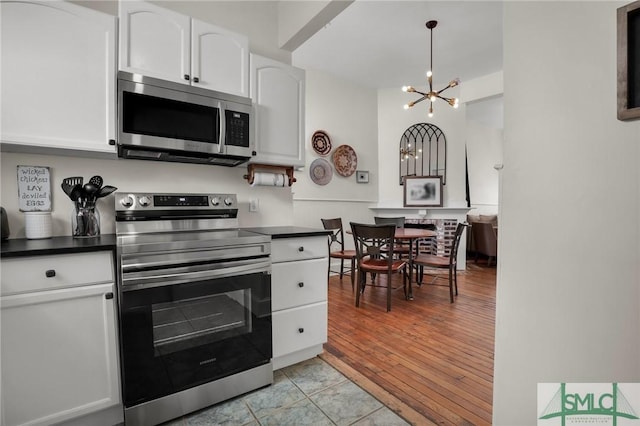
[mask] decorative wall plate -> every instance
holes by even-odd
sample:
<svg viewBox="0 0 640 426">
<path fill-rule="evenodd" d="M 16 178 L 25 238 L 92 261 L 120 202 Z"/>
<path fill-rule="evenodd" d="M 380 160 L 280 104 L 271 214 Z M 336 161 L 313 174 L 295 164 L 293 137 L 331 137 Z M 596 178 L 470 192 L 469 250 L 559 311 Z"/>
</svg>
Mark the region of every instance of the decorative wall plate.
<svg viewBox="0 0 640 426">
<path fill-rule="evenodd" d="M 357 166 L 357 157 L 355 152 L 351 146 L 347 145 L 342 145 L 337 147 L 332 156 L 333 162 L 337 173 L 342 176 L 347 177 L 351 176 L 356 170 Z"/>
<path fill-rule="evenodd" d="M 317 130 L 312 136 L 312 146 L 316 153 L 323 156 L 327 155 L 331 150 L 332 146 L 331 141 L 327 133 L 321 130 Z"/>
<path fill-rule="evenodd" d="M 311 163 L 309 172 L 311 178 L 313 182 L 319 185 L 326 185 L 332 178 L 333 171 L 329 162 L 322 158 L 318 158 Z"/>
</svg>

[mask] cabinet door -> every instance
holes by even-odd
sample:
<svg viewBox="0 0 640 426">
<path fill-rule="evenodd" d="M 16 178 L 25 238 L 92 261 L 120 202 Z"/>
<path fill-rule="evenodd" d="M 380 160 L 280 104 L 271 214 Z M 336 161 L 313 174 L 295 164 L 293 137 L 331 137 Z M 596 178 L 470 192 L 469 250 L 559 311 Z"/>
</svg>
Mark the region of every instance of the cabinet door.
<svg viewBox="0 0 640 426">
<path fill-rule="evenodd" d="M 245 97 L 249 97 L 249 45 L 247 37 L 192 18 L 192 85 Z"/>
<path fill-rule="evenodd" d="M 305 90 L 305 75 L 303 70 L 266 58 L 251 54 L 250 61 L 251 76 L 250 78 L 251 94 L 255 107 L 255 143 L 257 155 L 250 162 L 304 167 L 304 112 Z"/>
<path fill-rule="evenodd" d="M 116 19 L 112 16 L 66 2 L 3 1 L 0 5 L 2 49 L 1 58 L 1 81 L 2 91 L 1 102 L 2 120 L 1 137 L 3 143 L 116 153 L 108 141 L 115 138 L 115 85 Z"/>
<path fill-rule="evenodd" d="M 272 331 L 273 347 L 273 359 L 282 356 L 316 345 L 322 344 L 327 341 L 327 302 L 320 303 L 274 312 L 272 315 L 273 333 Z"/>
<path fill-rule="evenodd" d="M 111 283 L 0 297 L 3 425 L 40 424 L 52 424 L 104 409 L 121 403 L 115 325 L 114 285 Z"/>
<path fill-rule="evenodd" d="M 296 262 L 288 262 L 274 263 L 272 266 L 272 310 L 276 311 L 312 303 L 327 301 L 327 258 L 322 258 Z"/>
<path fill-rule="evenodd" d="M 119 69 L 152 77 L 176 82 L 189 84 L 190 78 L 190 17 L 149 3 L 136 1 L 119 1 L 119 8 L 120 23 L 119 30 Z"/>
</svg>

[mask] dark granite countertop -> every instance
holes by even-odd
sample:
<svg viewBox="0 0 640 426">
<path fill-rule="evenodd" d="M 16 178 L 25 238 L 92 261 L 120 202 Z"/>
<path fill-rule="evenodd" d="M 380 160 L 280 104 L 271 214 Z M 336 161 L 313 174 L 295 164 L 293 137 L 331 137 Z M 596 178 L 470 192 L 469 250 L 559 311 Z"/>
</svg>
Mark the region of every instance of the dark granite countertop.
<svg viewBox="0 0 640 426">
<path fill-rule="evenodd" d="M 74 238 L 70 236 L 62 236 L 45 239 L 36 239 L 32 240 L 24 238 L 20 239 L 11 239 L 4 241 L 0 244 L 0 257 L 5 258 L 23 256 L 47 255 L 73 253 L 108 250 L 115 251 L 116 247 L 116 238 L 115 234 L 106 234 L 98 237 L 82 238 Z"/>
<path fill-rule="evenodd" d="M 244 230 L 261 234 L 270 235 L 272 239 L 285 238 L 299 237 L 322 236 L 330 235 L 331 231 L 321 229 L 301 227 L 291 226 L 270 226 L 266 227 L 242 228 Z"/>
<path fill-rule="evenodd" d="M 11 257 L 60 254 L 108 250 L 116 251 L 116 234 L 105 234 L 98 237 L 82 238 L 74 238 L 70 236 L 59 236 L 46 239 L 36 239 L 32 240 L 24 238 L 4 240 L 0 245 L 0 257 L 5 258 Z M 290 226 L 268 226 L 266 227 L 240 228 L 243 230 L 269 236 L 273 239 L 298 237 L 321 236 L 330 235 L 330 230 Z"/>
</svg>

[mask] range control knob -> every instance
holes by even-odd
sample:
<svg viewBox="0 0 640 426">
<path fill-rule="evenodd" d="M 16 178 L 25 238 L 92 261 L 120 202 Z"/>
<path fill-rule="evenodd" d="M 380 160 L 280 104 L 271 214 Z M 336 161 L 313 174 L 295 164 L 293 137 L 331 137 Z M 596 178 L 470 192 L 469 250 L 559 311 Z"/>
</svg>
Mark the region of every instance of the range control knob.
<svg viewBox="0 0 640 426">
<path fill-rule="evenodd" d="M 130 207 L 132 206 L 134 202 L 134 198 L 130 195 L 125 195 L 127 196 L 123 196 L 120 201 L 121 205 L 125 207 Z"/>
<path fill-rule="evenodd" d="M 143 196 L 139 198 L 139 204 L 144 207 L 149 206 L 151 203 L 151 201 L 150 197 L 146 196 Z"/>
<path fill-rule="evenodd" d="M 227 206 L 231 206 L 233 203 L 233 199 L 231 198 L 225 198 L 224 203 Z"/>
<path fill-rule="evenodd" d="M 211 200 L 211 204 L 214 206 L 218 206 L 220 202 L 219 198 L 217 197 L 213 197 Z"/>
</svg>

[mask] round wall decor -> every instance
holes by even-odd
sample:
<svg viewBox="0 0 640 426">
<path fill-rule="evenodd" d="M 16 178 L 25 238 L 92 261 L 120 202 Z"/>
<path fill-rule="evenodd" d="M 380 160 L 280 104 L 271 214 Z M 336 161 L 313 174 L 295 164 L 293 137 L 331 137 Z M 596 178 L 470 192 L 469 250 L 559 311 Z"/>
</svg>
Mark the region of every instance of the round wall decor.
<svg viewBox="0 0 640 426">
<path fill-rule="evenodd" d="M 347 177 L 351 176 L 356 170 L 357 166 L 357 157 L 355 152 L 351 146 L 347 145 L 342 145 L 337 147 L 332 156 L 333 162 L 337 173 L 342 176 Z"/>
<path fill-rule="evenodd" d="M 331 141 L 327 133 L 322 130 L 317 130 L 312 136 L 312 146 L 315 152 L 322 156 L 328 155 L 331 150 L 332 146 Z"/>
<path fill-rule="evenodd" d="M 326 185 L 332 178 L 333 171 L 329 162 L 322 158 L 318 158 L 311 163 L 309 172 L 311 178 L 313 182 L 319 185 Z"/>
</svg>

